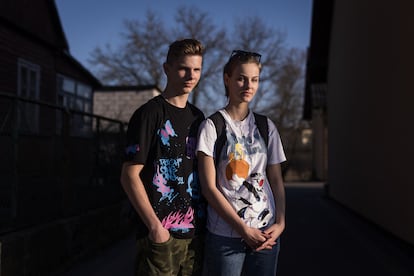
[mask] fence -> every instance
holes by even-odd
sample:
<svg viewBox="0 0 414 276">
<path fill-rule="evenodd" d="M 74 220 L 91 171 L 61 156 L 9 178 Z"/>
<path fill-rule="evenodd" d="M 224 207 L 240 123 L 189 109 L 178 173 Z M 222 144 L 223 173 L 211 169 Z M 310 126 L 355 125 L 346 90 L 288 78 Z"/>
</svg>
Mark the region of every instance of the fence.
<svg viewBox="0 0 414 276">
<path fill-rule="evenodd" d="M 80 215 L 85 212 L 118 202 L 125 197 L 119 182 L 119 176 L 123 143 L 126 127 L 124 122 L 87 113 L 63 108 L 49 103 L 27 99 L 4 93 L 0 93 L 0 235 L 6 233 L 46 223 L 57 219 Z"/>
</svg>

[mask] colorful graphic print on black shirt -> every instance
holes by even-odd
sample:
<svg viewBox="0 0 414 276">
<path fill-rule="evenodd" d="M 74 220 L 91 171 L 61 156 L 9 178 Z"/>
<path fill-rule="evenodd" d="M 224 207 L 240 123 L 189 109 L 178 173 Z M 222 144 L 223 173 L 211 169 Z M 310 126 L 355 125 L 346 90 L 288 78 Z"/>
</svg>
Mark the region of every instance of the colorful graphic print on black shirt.
<svg viewBox="0 0 414 276">
<path fill-rule="evenodd" d="M 205 117 L 200 110 L 188 103 L 185 108 L 178 108 L 166 102 L 161 96 L 157 96 L 139 108 L 132 117 L 129 123 L 127 137 L 126 160 L 145 165 L 140 174 L 152 206 L 163 225 L 176 238 L 192 238 L 199 227 L 204 227 L 205 213 L 205 202 L 201 195 L 200 187 L 197 174 L 197 166 L 195 158 L 195 149 L 198 126 Z M 139 221 L 138 230 L 138 236 L 146 236 L 148 231 L 143 223 Z"/>
</svg>

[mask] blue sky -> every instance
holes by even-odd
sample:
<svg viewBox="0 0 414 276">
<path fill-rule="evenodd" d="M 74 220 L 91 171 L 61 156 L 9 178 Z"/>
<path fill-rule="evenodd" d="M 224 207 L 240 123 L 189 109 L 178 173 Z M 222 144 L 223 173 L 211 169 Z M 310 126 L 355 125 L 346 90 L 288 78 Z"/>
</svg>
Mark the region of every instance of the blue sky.
<svg viewBox="0 0 414 276">
<path fill-rule="evenodd" d="M 209 17 L 213 19 L 217 25 L 227 24 L 231 27 L 235 19 L 252 16 L 259 16 L 267 24 L 286 33 L 288 46 L 305 49 L 309 44 L 312 0 L 240 0 L 236 1 L 214 0 L 206 0 L 202 1 L 194 0 L 55 0 L 65 34 L 68 41 L 71 54 L 84 65 L 88 67 L 87 60 L 92 52 L 97 46 L 102 47 L 106 44 L 116 46 L 120 39 L 124 20 L 129 19 L 139 19 L 144 18 L 148 8 L 161 16 L 166 24 L 172 21 L 177 8 L 181 6 L 197 7 L 200 11 L 208 13 Z"/>
</svg>

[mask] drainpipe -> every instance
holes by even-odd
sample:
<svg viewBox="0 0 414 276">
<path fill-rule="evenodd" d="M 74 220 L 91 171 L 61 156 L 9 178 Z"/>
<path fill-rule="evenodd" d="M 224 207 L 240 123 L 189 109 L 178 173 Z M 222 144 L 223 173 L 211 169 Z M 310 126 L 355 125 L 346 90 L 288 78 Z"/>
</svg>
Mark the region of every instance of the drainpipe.
<svg viewBox="0 0 414 276">
<path fill-rule="evenodd" d="M 17 218 L 18 210 L 18 198 L 19 178 L 18 167 L 19 145 L 19 140 L 20 116 L 20 111 L 19 113 L 20 106 L 20 102 L 18 98 L 19 97 L 15 97 L 13 101 L 15 123 L 13 124 L 12 131 L 12 174 L 11 199 L 11 210 L 10 214 L 13 221 Z"/>
</svg>

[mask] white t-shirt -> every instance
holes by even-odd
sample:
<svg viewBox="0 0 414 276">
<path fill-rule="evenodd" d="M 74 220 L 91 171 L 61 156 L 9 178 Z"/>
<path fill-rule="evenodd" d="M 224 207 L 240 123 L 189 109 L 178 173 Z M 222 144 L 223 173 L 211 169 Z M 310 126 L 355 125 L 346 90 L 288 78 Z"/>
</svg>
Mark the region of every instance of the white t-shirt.
<svg viewBox="0 0 414 276">
<path fill-rule="evenodd" d="M 272 121 L 268 119 L 269 133 L 269 140 L 267 149 L 256 125 L 253 113 L 249 111 L 248 116 L 242 121 L 234 121 L 223 108 L 220 112 L 225 120 L 227 141 L 224 145 L 219 158 L 217 174 L 217 185 L 220 190 L 246 224 L 255 228 L 264 229 L 275 222 L 275 202 L 266 174 L 266 165 L 278 164 L 286 160 L 278 130 Z M 217 136 L 215 125 L 209 118 L 200 125 L 198 142 L 196 151 L 200 151 L 216 159 L 214 146 Z M 215 234 L 228 237 L 241 237 L 212 207 L 208 206 L 208 214 L 207 227 L 209 231 Z"/>
</svg>

